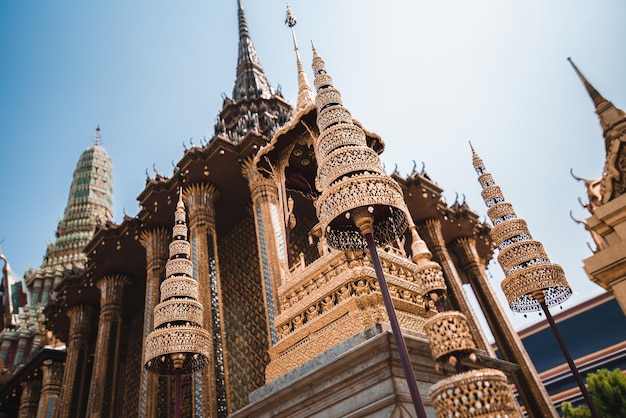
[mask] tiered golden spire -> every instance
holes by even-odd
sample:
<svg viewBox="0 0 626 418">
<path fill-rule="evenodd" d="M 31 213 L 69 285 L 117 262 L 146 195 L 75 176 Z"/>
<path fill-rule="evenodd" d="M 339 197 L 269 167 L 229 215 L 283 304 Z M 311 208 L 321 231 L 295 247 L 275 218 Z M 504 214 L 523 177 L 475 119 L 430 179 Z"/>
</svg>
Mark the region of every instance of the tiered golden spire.
<svg viewBox="0 0 626 418">
<path fill-rule="evenodd" d="M 202 328 L 203 318 L 203 306 L 198 301 L 198 283 L 193 277 L 193 266 L 190 256 L 191 247 L 187 239 L 187 230 L 185 210 L 181 192 L 179 192 L 179 199 L 175 213 L 175 224 L 173 228 L 173 239 L 169 246 L 170 257 L 166 265 L 166 278 L 161 285 L 161 301 L 154 309 L 154 329 L 147 337 L 145 350 L 146 370 L 159 374 L 170 375 L 177 373 L 188 374 L 203 368 L 207 364 L 211 349 L 211 340 L 207 331 Z"/>
<path fill-rule="evenodd" d="M 317 123 L 320 134 L 314 145 L 318 166 L 316 185 L 322 192 L 316 204 L 317 214 L 324 234 L 329 245 L 338 249 L 366 249 L 367 244 L 362 234 L 351 218 L 354 211 L 361 212 L 366 211 L 373 216 L 373 234 L 377 245 L 385 245 L 403 234 L 407 226 L 403 196 L 399 185 L 385 173 L 377 153 L 367 146 L 365 133 L 361 128 L 354 124 L 350 112 L 343 106 L 340 92 L 333 86 L 331 77 L 326 71 L 324 62 L 313 47 L 313 68 L 315 75 L 314 84 L 316 88 Z"/>
<path fill-rule="evenodd" d="M 560 266 L 550 261 L 541 243 L 532 238 L 525 220 L 518 218 L 510 202 L 506 202 L 500 187 L 496 184 L 491 174 L 487 172 L 482 160 L 472 146 L 473 162 L 474 168 L 479 176 L 478 180 L 483 190 L 481 194 L 488 208 L 488 214 L 494 226 L 491 232 L 492 237 L 499 249 L 498 261 L 502 268 L 505 275 L 502 287 L 511 309 L 517 312 L 529 312 L 542 310 L 540 304 L 543 300 L 549 306 L 560 304 L 571 296 L 571 289 Z"/>
</svg>

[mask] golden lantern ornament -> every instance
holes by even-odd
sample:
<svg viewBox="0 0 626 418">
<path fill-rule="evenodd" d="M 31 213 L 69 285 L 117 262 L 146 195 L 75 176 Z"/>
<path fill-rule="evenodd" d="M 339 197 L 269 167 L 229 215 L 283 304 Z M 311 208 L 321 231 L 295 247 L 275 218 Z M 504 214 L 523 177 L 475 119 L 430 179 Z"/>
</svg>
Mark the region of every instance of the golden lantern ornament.
<svg viewBox="0 0 626 418">
<path fill-rule="evenodd" d="M 599 418 L 599 414 L 581 376 L 548 308 L 561 303 L 572 295 L 572 291 L 560 266 L 551 262 L 540 242 L 532 238 L 525 220 L 517 217 L 512 204 L 506 201 L 500 188 L 495 182 L 491 174 L 486 171 L 483 161 L 471 145 L 473 164 L 478 176 L 478 180 L 482 188 L 481 194 L 488 208 L 487 212 L 494 226 L 490 233 L 499 250 L 498 261 L 506 277 L 502 283 L 502 288 L 512 311 L 523 313 L 537 311 L 543 312 L 560 347 L 593 417 Z"/>
<path fill-rule="evenodd" d="M 179 198 L 175 213 L 175 224 L 173 228 L 173 238 L 169 246 L 170 256 L 166 265 L 166 279 L 162 282 L 160 303 L 154 308 L 154 330 L 148 335 L 145 345 L 145 368 L 150 372 L 162 375 L 174 375 L 176 388 L 176 418 L 180 417 L 180 376 L 198 371 L 207 364 L 212 345 L 209 333 L 202 327 L 203 319 L 203 306 L 198 300 L 198 283 L 193 277 L 193 265 L 190 259 L 191 246 L 187 239 L 187 230 L 185 208 L 182 198 L 182 192 L 179 191 Z"/>
<path fill-rule="evenodd" d="M 316 204 L 317 215 L 328 246 L 342 250 L 368 250 L 377 278 L 413 403 L 418 417 L 425 418 L 426 414 L 419 392 L 407 349 L 398 321 L 377 251 L 377 245 L 385 245 L 402 236 L 408 225 L 402 192 L 399 185 L 385 173 L 377 153 L 367 146 L 365 132 L 354 123 L 350 112 L 343 106 L 340 92 L 332 85 L 332 79 L 326 70 L 324 62 L 313 47 L 313 57 L 314 83 L 316 90 L 317 123 L 320 134 L 313 144 L 318 163 L 316 186 L 321 192 Z"/>
<path fill-rule="evenodd" d="M 364 250 L 368 245 L 355 217 L 359 219 L 371 219 L 371 228 L 375 243 L 380 246 L 388 244 L 403 234 L 408 225 L 404 210 L 405 204 L 400 186 L 385 173 L 377 153 L 367 145 L 365 132 L 353 123 L 352 114 L 343 106 L 340 92 L 333 86 L 331 77 L 326 71 L 325 64 L 313 47 L 314 56 L 312 66 L 315 74 L 314 85 L 317 91 L 316 104 L 318 110 L 317 123 L 320 133 L 314 147 L 318 165 L 316 186 L 322 192 L 316 203 L 317 215 L 328 245 L 336 249 L 349 250 Z"/>
</svg>

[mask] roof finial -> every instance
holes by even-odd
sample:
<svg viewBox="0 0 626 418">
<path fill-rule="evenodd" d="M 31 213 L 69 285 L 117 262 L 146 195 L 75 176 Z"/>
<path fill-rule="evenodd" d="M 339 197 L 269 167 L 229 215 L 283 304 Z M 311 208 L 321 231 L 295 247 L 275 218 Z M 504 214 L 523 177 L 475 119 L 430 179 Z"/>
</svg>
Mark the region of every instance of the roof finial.
<svg viewBox="0 0 626 418">
<path fill-rule="evenodd" d="M 100 145 L 101 135 L 101 130 L 99 125 L 98 123 L 96 130 L 96 134 L 94 140 L 96 146 L 98 146 Z"/>
<path fill-rule="evenodd" d="M 480 175 L 486 172 L 484 164 L 482 160 L 477 153 L 474 148 L 471 142 L 472 141 L 468 141 L 472 152 L 473 164 L 474 167 L 478 175 L 479 174 Z"/>
<path fill-rule="evenodd" d="M 296 113 L 315 103 L 314 94 L 310 86 L 300 58 L 298 46 L 294 28 L 297 22 L 296 18 L 292 13 L 288 3 L 287 5 L 287 12 L 285 20 L 285 23 L 291 30 L 295 53 L 296 53 L 298 77 L 298 97 L 295 111 Z"/>
<path fill-rule="evenodd" d="M 180 186 L 178 191 L 179 199 L 177 205 L 177 209 L 184 209 L 185 207 L 183 199 L 183 191 L 182 186 Z"/>
<path fill-rule="evenodd" d="M 570 56 L 566 59 L 568 60 L 587 90 L 596 107 L 596 108 L 602 103 L 607 101 L 600 94 L 591 84 L 577 67 L 574 63 Z"/>
<path fill-rule="evenodd" d="M 316 58 L 320 58 L 315 47 L 313 40 L 311 40 L 311 45 L 314 57 L 314 59 Z"/>
</svg>

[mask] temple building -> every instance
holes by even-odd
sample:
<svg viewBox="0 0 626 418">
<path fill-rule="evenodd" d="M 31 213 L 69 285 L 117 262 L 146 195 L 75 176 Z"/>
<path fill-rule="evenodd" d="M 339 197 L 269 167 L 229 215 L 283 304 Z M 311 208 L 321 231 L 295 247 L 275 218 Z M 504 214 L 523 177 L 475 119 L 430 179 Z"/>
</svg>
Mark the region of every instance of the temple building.
<svg viewBox="0 0 626 418">
<path fill-rule="evenodd" d="M 446 203 L 440 188 L 423 168 L 406 175 L 386 174 L 378 159 L 385 148 L 385 140 L 354 119 L 329 74 L 336 63 L 324 63 L 315 51 L 313 62 L 315 78 L 311 88 L 294 35 L 298 96 L 293 106 L 271 85 L 254 48 L 242 5 L 238 0 L 239 50 L 232 96 L 224 98 L 210 141 L 187 149 L 169 176 L 148 177 L 144 188 L 138 192 L 139 212 L 112 223 L 112 166 L 96 132 L 95 144 L 82 153 L 74 173 L 67 208 L 40 268 L 26 274 L 26 286 L 33 296 L 13 324 L 8 317 L 0 337 L 1 372 L 0 417 L 174 417 L 178 396 L 184 417 L 263 417 L 416 416 L 371 258 L 362 248 L 336 249 L 339 241 L 360 245 L 335 219 L 325 218 L 327 211 L 358 203 L 350 195 L 332 200 L 322 190 L 337 191 L 338 184 L 347 182 L 375 200 L 393 199 L 393 211 L 380 215 L 381 206 L 371 205 L 371 211 L 406 227 L 398 230 L 376 223 L 375 233 L 393 238 L 377 250 L 428 416 L 441 416 L 446 395 L 436 394 L 448 382 L 473 377 L 462 395 L 482 387 L 499 401 L 471 406 L 508 412 L 508 416 L 557 417 L 557 412 L 526 350 L 497 299 L 486 269 L 496 250 L 487 224 L 464 202 Z M 155 338 L 175 326 L 190 329 L 202 339 L 197 368 L 175 378 L 150 372 L 172 366 L 154 352 Z M 500 357 L 489 342 L 463 286 L 470 286 L 486 319 Z M 592 215 L 604 217 L 592 229 L 605 237 L 608 248 L 620 226 L 599 231 L 606 221 L 600 206 Z M 623 112 L 619 124 L 608 109 L 600 118 L 611 122 L 607 138 L 625 128 Z M 447 352 L 431 343 L 445 338 L 448 332 L 463 346 Z M 607 206 L 624 198 L 617 179 L 603 201 Z M 431 320 L 444 312 L 452 319 L 447 327 Z M 617 300 L 620 279 L 609 279 Z M 517 400 L 509 397 L 509 384 L 516 388 Z M 623 150 L 607 139 L 608 148 Z"/>
<path fill-rule="evenodd" d="M 603 133 L 606 157 L 601 178 L 593 180 L 577 178 L 585 184 L 588 201 L 584 206 L 591 215 L 583 224 L 590 233 L 596 247 L 593 255 L 584 260 L 584 269 L 591 280 L 613 294 L 626 315 L 626 113 L 602 96 L 591 84 L 571 60 L 571 64 L 584 85 L 595 107 Z"/>
</svg>

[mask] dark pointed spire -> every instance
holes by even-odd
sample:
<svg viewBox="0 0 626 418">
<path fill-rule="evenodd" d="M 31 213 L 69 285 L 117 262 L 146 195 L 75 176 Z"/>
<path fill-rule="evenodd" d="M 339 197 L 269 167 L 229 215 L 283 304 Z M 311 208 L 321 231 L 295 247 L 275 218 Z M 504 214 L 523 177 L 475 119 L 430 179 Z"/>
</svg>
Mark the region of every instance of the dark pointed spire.
<svg viewBox="0 0 626 418">
<path fill-rule="evenodd" d="M 598 93 L 579 70 L 569 57 L 568 60 L 583 83 L 594 103 L 595 107 L 603 133 L 605 146 L 606 158 L 604 170 L 604 174 L 601 181 L 600 189 L 602 196 L 602 203 L 605 203 L 625 193 L 626 193 L 626 171 L 623 166 L 622 161 L 626 160 L 626 146 L 624 146 L 624 139 L 626 136 L 626 112 L 618 108 Z"/>
<path fill-rule="evenodd" d="M 577 67 L 574 63 L 570 57 L 566 58 L 568 60 L 587 90 L 589 95 L 593 101 L 597 109 L 602 103 L 608 102 L 591 84 Z"/>
<path fill-rule="evenodd" d="M 249 34 L 248 27 L 241 1 L 242 0 L 238 0 L 239 40 L 239 46 L 237 70 L 235 86 L 233 90 L 233 100 L 238 101 L 247 98 L 253 98 L 257 97 L 268 98 L 274 93 L 265 75 L 262 67 L 257 57 L 256 51 L 253 45 Z"/>
<path fill-rule="evenodd" d="M 98 146 L 100 145 L 101 137 L 101 130 L 99 125 L 98 123 L 96 130 L 96 132 L 94 140 L 95 145 Z"/>
</svg>

